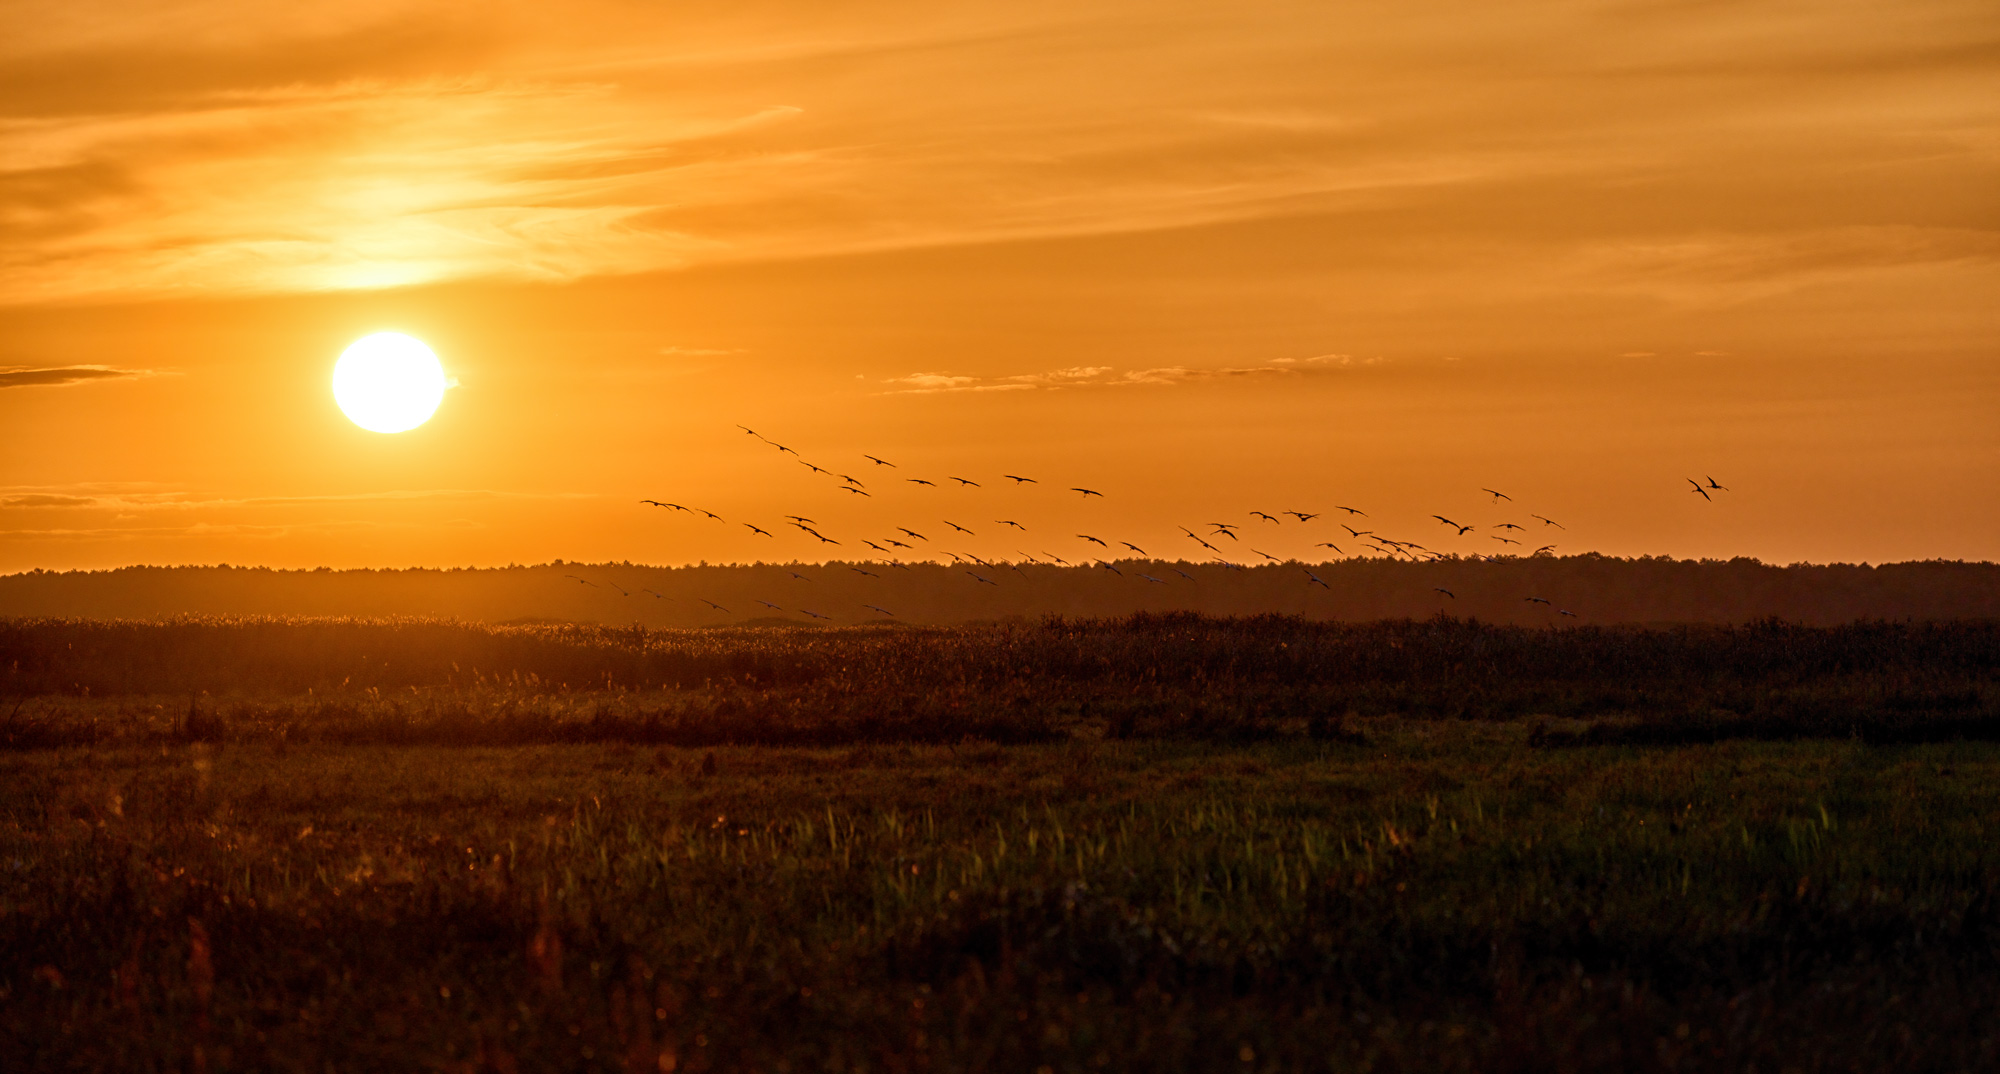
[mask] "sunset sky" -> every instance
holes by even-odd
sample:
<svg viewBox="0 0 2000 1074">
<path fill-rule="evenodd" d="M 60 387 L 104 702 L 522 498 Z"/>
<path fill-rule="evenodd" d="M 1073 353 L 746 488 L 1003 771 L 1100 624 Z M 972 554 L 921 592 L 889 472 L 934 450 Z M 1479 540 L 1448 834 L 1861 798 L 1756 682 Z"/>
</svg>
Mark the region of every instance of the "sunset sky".
<svg viewBox="0 0 2000 1074">
<path fill-rule="evenodd" d="M 1455 552 L 1558 551 L 1830 561 L 2000 557 L 2000 4 L 1964 2 L 997 2 L 466 3 L 29 0 L 0 7 L 0 571 L 155 563 L 376 566 L 850 558 L 903 525 L 982 557 L 1103 554 L 1076 534 L 1204 559 L 1178 527 L 1241 522 L 1244 549 L 1315 559 L 1356 552 L 1332 506 L 1360 507 L 1378 532 Z M 388 329 L 427 341 L 456 383 L 431 421 L 407 433 L 376 434 L 345 419 L 328 388 L 334 361 L 357 338 Z M 837 476 L 823 476 L 737 428 L 740 422 Z M 638 504 L 642 497 L 707 508 L 727 522 Z M 1272 525 L 1248 514 L 1290 509 L 1325 517 Z M 1712 477 L 1730 489 L 1704 500 L 1685 479 Z M 839 547 L 783 524 L 805 515 Z M 1481 528 L 1458 538 L 1433 513 Z"/>
</svg>

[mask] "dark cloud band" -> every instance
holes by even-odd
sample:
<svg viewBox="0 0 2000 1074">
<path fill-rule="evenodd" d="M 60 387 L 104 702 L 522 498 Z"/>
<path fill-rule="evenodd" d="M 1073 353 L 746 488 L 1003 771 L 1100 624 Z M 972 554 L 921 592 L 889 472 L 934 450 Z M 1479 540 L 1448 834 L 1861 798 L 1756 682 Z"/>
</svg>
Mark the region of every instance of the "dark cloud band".
<svg viewBox="0 0 2000 1074">
<path fill-rule="evenodd" d="M 57 386 L 111 379 L 145 376 L 147 371 L 140 370 L 124 370 L 98 366 L 71 366 L 37 369 L 0 370 L 0 389 L 43 386 Z"/>
</svg>

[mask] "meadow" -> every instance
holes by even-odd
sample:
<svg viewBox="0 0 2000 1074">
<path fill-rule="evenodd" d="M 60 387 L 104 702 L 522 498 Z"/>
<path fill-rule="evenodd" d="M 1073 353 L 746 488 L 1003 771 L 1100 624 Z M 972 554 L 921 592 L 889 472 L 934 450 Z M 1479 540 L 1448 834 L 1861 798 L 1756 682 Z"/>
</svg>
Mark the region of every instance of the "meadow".
<svg viewBox="0 0 2000 1074">
<path fill-rule="evenodd" d="M 2000 779 L 2000 625 L 1979 622 L 1545 630 L 1444 619 L 1354 624 L 1171 615 L 932 629 L 646 631 L 352 620 L 5 621 L 0 629 L 0 1045 L 16 1070 L 1209 1070 L 1980 1070 L 2000 1064 Z"/>
</svg>

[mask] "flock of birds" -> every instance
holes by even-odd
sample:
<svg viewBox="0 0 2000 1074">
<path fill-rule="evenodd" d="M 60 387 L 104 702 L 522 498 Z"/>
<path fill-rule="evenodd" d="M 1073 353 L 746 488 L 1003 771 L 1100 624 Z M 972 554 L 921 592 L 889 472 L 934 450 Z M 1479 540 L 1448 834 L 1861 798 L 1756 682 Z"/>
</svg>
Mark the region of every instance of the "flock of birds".
<svg viewBox="0 0 2000 1074">
<path fill-rule="evenodd" d="M 1557 547 L 1553 542 L 1526 549 L 1529 527 L 1509 520 L 1493 524 L 1464 523 L 1440 513 L 1429 516 L 1455 537 L 1483 536 L 1501 545 L 1497 554 L 1447 552 L 1356 525 L 1368 525 L 1369 513 L 1359 508 L 1335 504 L 1323 511 L 1246 512 L 1254 522 L 1208 521 L 1203 532 L 1182 524 L 1179 532 L 1209 555 L 1210 561 L 1229 570 L 1244 570 L 1216 541 L 1227 540 L 1227 550 L 1245 552 L 1280 565 L 1289 561 L 1248 544 L 1243 533 L 1269 525 L 1303 525 L 1339 511 L 1337 527 L 1347 535 L 1313 545 L 1344 556 L 1370 554 L 1416 561 L 1451 559 L 1495 559 L 1510 555 L 1551 556 Z M 1161 562 L 1150 551 L 1130 541 L 1080 532 L 1060 539 L 1084 542 L 1074 561 L 1049 551 L 1019 553 L 1020 561 L 991 561 L 967 552 L 948 550 L 915 528 L 895 524 L 872 536 L 849 538 L 880 556 L 847 568 L 864 577 L 881 578 L 870 566 L 910 570 L 903 557 L 931 563 L 946 557 L 977 585 L 1001 586 L 992 576 L 1012 571 L 1027 577 L 1022 563 L 1100 569 L 1148 584 L 1171 585 L 1167 579 L 1097 557 L 1093 546 L 1115 555 L 1114 544 L 1150 564 Z M 741 431 L 846 493 L 860 498 L 874 498 L 867 481 L 809 462 L 794 449 L 739 424 Z M 862 454 L 871 477 L 880 482 L 898 481 L 921 488 L 940 488 L 939 481 L 870 471 L 902 469 L 896 463 L 872 454 Z M 812 517 L 791 513 L 771 525 L 792 527 L 823 545 L 845 546 L 842 540 L 827 535 Z M 640 504 L 729 524 L 721 515 L 703 508 L 649 497 Z M 956 520 L 938 519 L 950 532 L 932 528 L 943 539 L 978 536 L 974 528 Z M 1690 478 L 1691 492 L 1713 502 L 1712 492 L 1730 491 L 1709 476 L 1706 483 Z M 1542 514 L 1529 513 L 1535 534 L 1567 528 Z M 1332 589 L 1314 570 L 1293 561 L 1302 572 L 1304 585 Z M 983 489 L 981 480 L 947 474 L 943 479 L 961 489 Z M 1561 617 L 1577 617 L 1541 596 L 1522 597 L 1523 602 L 1548 607 Z M 992 519 L 991 524 L 1025 536 L 1030 528 L 1015 519 Z M 1016 488 L 1043 483 L 1034 477 L 1010 473 L 999 476 Z M 1104 491 L 1082 486 L 1066 486 L 1083 500 L 1106 498 Z M 1495 488 L 1482 488 L 1494 506 L 1513 503 L 1513 497 Z M 744 520 L 751 537 L 776 538 L 771 529 Z M 718 613 L 737 614 L 715 600 L 696 598 Z M 894 611 L 866 602 L 860 607 L 893 619 Z M 816 620 L 833 620 L 833 616 L 800 607 L 797 611 Z M 1191 583 L 1195 577 L 1171 565 L 1163 569 Z M 573 574 L 564 576 L 583 585 L 602 588 L 599 583 Z M 1432 587 L 1443 599 L 1456 600 L 1458 595 L 1445 587 Z M 787 610 L 776 603 L 760 599 L 756 602 L 775 613 Z M 634 594 L 608 580 L 603 583 L 628 598 Z M 660 599 L 672 599 L 650 588 L 637 591 Z M 808 576 L 791 570 L 792 578 L 810 582 Z"/>
</svg>

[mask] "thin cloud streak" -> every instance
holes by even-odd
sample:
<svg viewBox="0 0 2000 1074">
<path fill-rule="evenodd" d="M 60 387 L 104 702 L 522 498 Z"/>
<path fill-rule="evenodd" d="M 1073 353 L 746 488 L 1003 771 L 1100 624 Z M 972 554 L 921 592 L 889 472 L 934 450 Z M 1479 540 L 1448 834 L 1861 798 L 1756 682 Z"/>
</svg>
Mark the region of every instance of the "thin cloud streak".
<svg viewBox="0 0 2000 1074">
<path fill-rule="evenodd" d="M 64 367 L 0 369 L 0 388 L 52 387 L 119 379 L 146 377 L 158 375 L 157 371 L 120 369 L 102 366 L 68 366 Z"/>
</svg>

